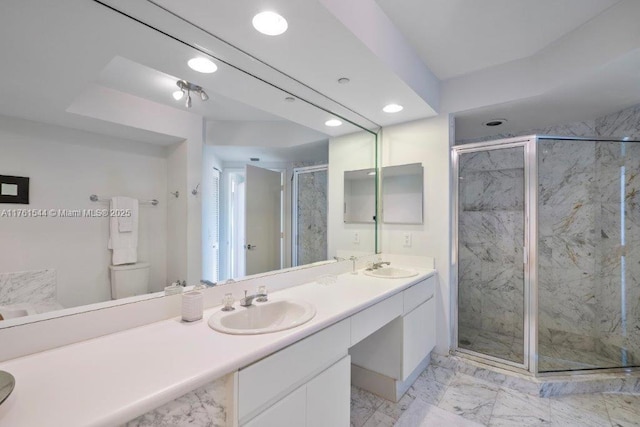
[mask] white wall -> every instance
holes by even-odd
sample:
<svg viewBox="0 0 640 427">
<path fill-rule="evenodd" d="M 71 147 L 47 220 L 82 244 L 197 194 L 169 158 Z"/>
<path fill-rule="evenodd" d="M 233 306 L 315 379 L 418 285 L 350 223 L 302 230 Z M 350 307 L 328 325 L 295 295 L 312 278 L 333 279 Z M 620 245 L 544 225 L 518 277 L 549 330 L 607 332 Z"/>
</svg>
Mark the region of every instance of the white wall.
<svg viewBox="0 0 640 427">
<path fill-rule="evenodd" d="M 437 312 L 437 352 L 448 353 L 450 342 L 450 297 L 450 188 L 450 121 L 448 115 L 441 115 L 434 118 L 416 121 L 383 128 L 381 149 L 382 167 L 421 162 L 424 168 L 424 225 L 405 225 L 381 224 L 381 248 L 383 253 L 418 255 L 433 257 L 438 271 Z M 412 244 L 410 248 L 403 247 L 404 233 L 412 233 Z"/>
<path fill-rule="evenodd" d="M 353 134 L 329 139 L 328 196 L 327 223 L 328 229 L 328 255 L 330 259 L 337 255 L 352 254 L 375 253 L 375 224 L 345 224 L 343 218 L 344 186 L 344 171 L 368 169 L 375 166 L 375 136 L 364 131 Z M 359 235 L 359 243 L 354 243 L 354 233 Z"/>
<path fill-rule="evenodd" d="M 30 205 L 0 204 L 0 210 L 17 208 L 40 209 L 85 209 L 108 208 L 108 203 L 89 202 L 89 196 L 94 193 L 102 197 L 124 195 L 146 200 L 157 198 L 160 202 L 159 206 L 141 205 L 139 219 L 139 260 L 151 263 L 151 285 L 155 290 L 163 289 L 167 280 L 167 164 L 165 148 L 71 129 L 1 116 L 0 121 L 0 174 L 30 177 Z M 0 271 L 7 272 L 52 268 L 57 270 L 58 301 L 66 306 L 77 306 L 111 299 L 108 265 L 112 254 L 107 248 L 109 222 L 107 218 L 0 218 Z"/>
</svg>

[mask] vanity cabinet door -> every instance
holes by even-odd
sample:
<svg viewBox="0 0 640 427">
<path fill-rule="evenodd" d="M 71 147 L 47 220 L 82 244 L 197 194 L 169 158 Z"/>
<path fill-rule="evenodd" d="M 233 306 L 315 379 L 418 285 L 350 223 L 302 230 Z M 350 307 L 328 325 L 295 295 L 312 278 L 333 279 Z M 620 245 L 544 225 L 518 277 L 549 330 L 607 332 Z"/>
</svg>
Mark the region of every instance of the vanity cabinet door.
<svg viewBox="0 0 640 427">
<path fill-rule="evenodd" d="M 435 346 L 436 329 L 435 328 L 435 302 L 433 296 L 409 313 L 403 317 L 403 349 L 402 380 L 404 381 L 432 350 Z"/>
<path fill-rule="evenodd" d="M 306 418 L 306 386 L 302 386 L 291 393 L 251 420 L 244 425 L 244 427 L 298 427 L 305 426 Z"/>
<path fill-rule="evenodd" d="M 306 427 L 346 427 L 350 425 L 350 367 L 351 361 L 348 355 L 312 380 L 307 385 L 307 402 Z"/>
</svg>

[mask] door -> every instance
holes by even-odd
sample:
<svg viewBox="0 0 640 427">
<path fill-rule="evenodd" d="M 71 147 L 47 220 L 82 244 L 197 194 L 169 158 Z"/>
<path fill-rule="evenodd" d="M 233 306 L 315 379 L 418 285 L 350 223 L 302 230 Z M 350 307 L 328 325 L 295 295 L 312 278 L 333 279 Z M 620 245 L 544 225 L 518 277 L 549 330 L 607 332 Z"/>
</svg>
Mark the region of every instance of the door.
<svg viewBox="0 0 640 427">
<path fill-rule="evenodd" d="M 526 148 L 525 141 L 492 145 L 454 148 L 454 158 L 457 174 L 455 183 L 457 190 L 456 232 L 457 236 L 457 350 L 526 369 L 528 362 L 528 325 L 525 321 L 528 302 L 528 258 L 525 248 L 528 244 L 527 233 L 528 191 L 528 168 L 525 160 Z"/>
<path fill-rule="evenodd" d="M 246 165 L 245 204 L 245 274 L 250 275 L 280 269 L 281 264 L 282 212 L 282 173 L 254 166 Z"/>
</svg>

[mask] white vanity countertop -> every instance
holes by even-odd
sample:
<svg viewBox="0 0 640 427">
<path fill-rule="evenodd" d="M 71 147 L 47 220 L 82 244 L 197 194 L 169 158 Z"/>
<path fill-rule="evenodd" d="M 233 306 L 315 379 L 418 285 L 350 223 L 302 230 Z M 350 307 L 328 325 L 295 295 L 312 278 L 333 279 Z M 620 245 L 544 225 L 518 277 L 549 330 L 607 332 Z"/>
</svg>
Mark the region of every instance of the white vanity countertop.
<svg viewBox="0 0 640 427">
<path fill-rule="evenodd" d="M 108 426 L 119 425 L 185 394 L 209 382 L 229 374 L 399 292 L 435 273 L 434 270 L 415 269 L 420 275 L 405 279 L 379 279 L 363 275 L 341 274 L 333 285 L 323 285 L 313 282 L 275 292 L 271 295 L 274 299 L 288 298 L 306 300 L 315 305 L 318 313 L 311 321 L 297 328 L 269 334 L 244 336 L 223 334 L 212 330 L 207 323 L 209 316 L 221 307 L 205 310 L 203 320 L 187 324 L 175 318 L 1 363 L 0 369 L 10 372 L 16 379 L 16 387 L 13 393 L 0 407 L 0 426 Z"/>
</svg>

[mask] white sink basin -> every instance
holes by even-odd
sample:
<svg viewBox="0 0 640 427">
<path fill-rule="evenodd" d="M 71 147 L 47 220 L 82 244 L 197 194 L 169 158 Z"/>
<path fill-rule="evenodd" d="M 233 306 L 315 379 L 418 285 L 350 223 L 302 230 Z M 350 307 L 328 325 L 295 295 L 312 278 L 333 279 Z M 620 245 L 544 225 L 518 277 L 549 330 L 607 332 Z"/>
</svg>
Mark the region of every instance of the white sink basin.
<svg viewBox="0 0 640 427">
<path fill-rule="evenodd" d="M 229 334 L 243 335 L 262 334 L 280 331 L 296 327 L 309 321 L 315 316 L 316 310 L 314 306 L 304 301 L 281 300 L 262 303 L 255 303 L 247 308 L 239 306 L 232 312 L 217 311 L 210 317 L 208 323 L 211 328 L 217 331 Z"/>
<path fill-rule="evenodd" d="M 371 270 L 365 270 L 364 274 L 369 276 L 381 278 L 406 278 L 416 276 L 418 273 L 415 271 L 402 268 L 392 267 L 384 267 L 379 269 Z"/>
</svg>

